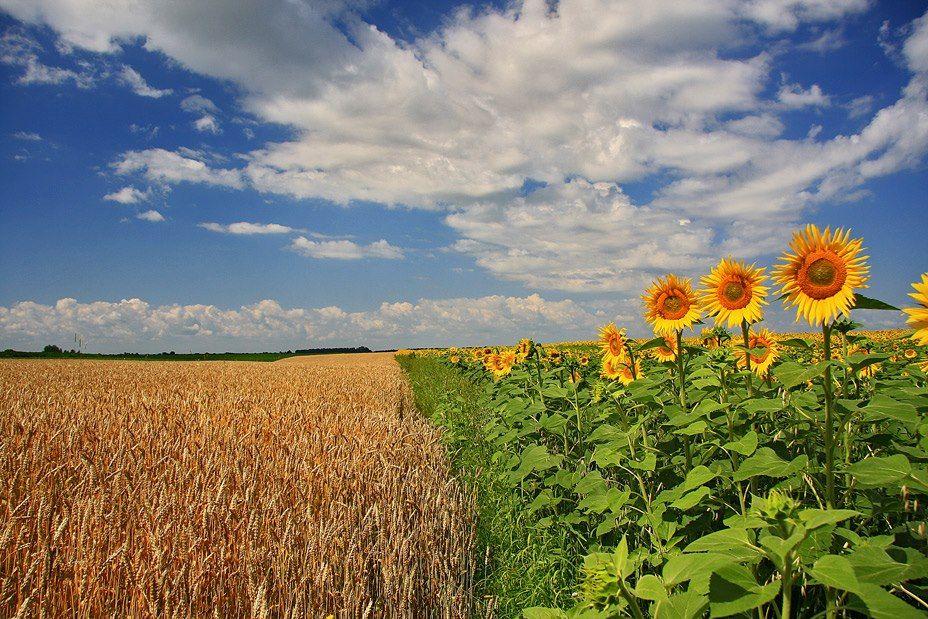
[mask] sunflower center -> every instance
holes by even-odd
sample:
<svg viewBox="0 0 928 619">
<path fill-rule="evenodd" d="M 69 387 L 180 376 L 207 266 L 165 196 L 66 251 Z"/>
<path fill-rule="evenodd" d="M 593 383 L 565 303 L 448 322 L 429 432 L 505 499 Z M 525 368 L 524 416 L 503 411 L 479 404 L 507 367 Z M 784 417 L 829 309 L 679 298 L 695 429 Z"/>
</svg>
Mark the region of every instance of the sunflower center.
<svg viewBox="0 0 928 619">
<path fill-rule="evenodd" d="M 663 310 L 664 318 L 668 320 L 677 320 L 683 318 L 689 309 L 689 304 L 685 298 L 675 290 L 674 293 L 667 294 L 660 306 Z"/>
<path fill-rule="evenodd" d="M 847 278 L 847 270 L 843 260 L 831 250 L 818 250 L 807 256 L 799 271 L 798 278 L 801 290 L 808 296 L 817 300 L 825 299 L 833 296 L 841 290 Z"/>
<path fill-rule="evenodd" d="M 752 290 L 750 284 L 739 278 L 735 278 L 729 280 L 721 285 L 718 290 L 720 303 L 725 309 L 732 310 L 742 309 L 750 303 L 752 295 Z"/>
</svg>

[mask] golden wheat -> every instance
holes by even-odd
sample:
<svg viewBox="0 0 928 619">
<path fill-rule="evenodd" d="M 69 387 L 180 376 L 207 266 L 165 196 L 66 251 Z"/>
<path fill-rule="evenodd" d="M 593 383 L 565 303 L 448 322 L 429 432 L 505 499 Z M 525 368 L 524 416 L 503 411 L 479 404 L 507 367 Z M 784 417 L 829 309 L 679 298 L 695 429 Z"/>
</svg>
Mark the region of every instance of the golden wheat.
<svg viewBox="0 0 928 619">
<path fill-rule="evenodd" d="M 438 433 L 415 412 L 403 373 L 388 354 L 290 360 L 273 364 L 228 362 L 4 361 L 0 370 L 0 616 L 323 616 L 465 616 L 471 609 L 472 504 L 451 478 Z"/>
</svg>

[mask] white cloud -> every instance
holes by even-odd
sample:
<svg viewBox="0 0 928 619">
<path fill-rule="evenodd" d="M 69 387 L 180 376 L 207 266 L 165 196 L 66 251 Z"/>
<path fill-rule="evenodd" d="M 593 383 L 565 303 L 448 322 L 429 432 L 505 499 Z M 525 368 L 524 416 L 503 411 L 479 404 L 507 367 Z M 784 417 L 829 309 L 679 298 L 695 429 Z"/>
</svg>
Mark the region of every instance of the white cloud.
<svg viewBox="0 0 928 619">
<path fill-rule="evenodd" d="M 210 99 L 198 94 L 193 94 L 182 100 L 180 105 L 183 110 L 192 113 L 201 113 L 214 114 L 218 113 L 218 108 Z"/>
<path fill-rule="evenodd" d="M 148 211 L 141 212 L 136 215 L 136 218 L 142 220 L 150 222 L 161 222 L 165 220 L 165 219 L 161 213 L 155 210 L 146 210 Z"/>
<path fill-rule="evenodd" d="M 140 174 L 152 182 L 174 184 L 182 182 L 201 183 L 240 189 L 244 187 L 240 171 L 235 169 L 220 169 L 212 168 L 200 159 L 157 148 L 140 151 L 130 151 L 123 154 L 120 159 L 111 164 L 117 175 Z"/>
<path fill-rule="evenodd" d="M 0 347 L 38 348 L 49 343 L 67 343 L 79 332 L 90 349 L 102 351 L 187 349 L 204 350 L 249 350 L 290 349 L 324 345 L 365 345 L 376 347 L 477 344 L 511 342 L 526 336 L 548 341 L 567 337 L 590 338 L 598 325 L 617 319 L 621 322 L 630 318 L 620 309 L 584 305 L 569 299 L 549 300 L 537 295 L 522 296 L 500 296 L 385 302 L 368 311 L 350 312 L 338 307 L 306 308 L 285 308 L 272 299 L 234 309 L 222 309 L 212 305 L 171 305 L 155 306 L 136 298 L 115 302 L 99 301 L 83 303 L 67 297 L 50 306 L 28 301 L 0 308 Z"/>
<path fill-rule="evenodd" d="M 214 116 L 207 114 L 197 119 L 193 124 L 197 131 L 211 133 L 215 135 L 221 133 L 221 129 L 218 121 Z"/>
<path fill-rule="evenodd" d="M 240 222 L 232 223 L 227 225 L 211 222 L 199 223 L 198 226 L 213 232 L 230 234 L 235 235 L 254 235 L 287 234 L 300 231 L 291 227 L 273 223 L 264 224 L 258 223 Z"/>
<path fill-rule="evenodd" d="M 16 28 L 8 28 L 0 37 L 0 62 L 12 66 L 19 67 L 24 71 L 17 79 L 17 83 L 24 85 L 42 84 L 47 85 L 56 85 L 69 82 L 78 87 L 84 89 L 92 88 L 96 84 L 97 78 L 92 67 L 84 63 L 79 71 L 65 68 L 46 65 L 38 58 L 42 48 L 39 43 Z"/>
<path fill-rule="evenodd" d="M 44 140 L 39 134 L 32 132 L 19 131 L 12 134 L 12 137 L 19 140 L 26 141 L 32 141 L 36 142 Z"/>
<path fill-rule="evenodd" d="M 853 99 L 845 105 L 848 111 L 848 117 L 851 119 L 856 119 L 866 115 L 871 111 L 874 104 L 875 99 L 873 95 L 863 95 Z"/>
<path fill-rule="evenodd" d="M 159 89 L 151 87 L 144 79 L 139 72 L 127 65 L 124 65 L 118 76 L 119 81 L 128 87 L 137 95 L 150 98 L 160 98 L 172 94 L 173 90 L 169 89 Z"/>
<path fill-rule="evenodd" d="M 356 200 L 450 210 L 449 223 L 462 236 L 456 246 L 495 274 L 541 287 L 616 289 L 615 276 L 639 282 L 656 269 L 692 265 L 724 249 L 752 256 L 780 241 L 774 235 L 756 239 L 754 221 L 784 229 L 803 220 L 806 210 L 823 202 L 853 199 L 867 180 L 912 166 L 928 152 L 928 17 L 917 20 L 901 49 L 911 79 L 901 94 L 855 135 L 786 139 L 780 113 L 831 103 L 819 84 L 784 84 L 772 98 L 766 94 L 777 70 L 777 54 L 744 52 L 809 24 L 821 29 L 867 8 L 867 0 L 707 0 L 701 3 L 666 0 L 561 0 L 554 11 L 545 0 L 518 1 L 503 9 L 461 10 L 430 35 L 403 43 L 365 23 L 343 3 L 258 2 L 171 4 L 135 0 L 132 11 L 75 0 L 0 0 L 16 18 L 53 26 L 69 44 L 98 51 L 115 51 L 122 41 L 142 36 L 147 49 L 162 52 L 190 70 L 234 82 L 244 93 L 240 104 L 258 119 L 287 125 L 294 137 L 245 154 L 241 169 L 195 153 L 157 149 L 126 152 L 114 165 L 115 172 L 159 183 L 195 182 L 346 203 Z M 306 239 L 305 254 L 358 255 L 358 244 L 329 245 Z M 620 189 L 633 180 L 655 185 L 654 198 L 635 205 Z M 549 184 L 542 194 L 520 197 L 519 190 L 528 179 Z M 613 212 L 652 223 L 648 227 L 625 221 L 633 237 L 611 220 Z M 185 107 L 198 114 L 214 114 L 203 101 Z M 574 237 L 583 239 L 588 251 L 579 252 Z M 598 224 L 583 226 L 585 216 Z M 498 233 L 506 225 L 516 233 Z"/>
<path fill-rule="evenodd" d="M 108 194 L 103 197 L 104 200 L 111 201 L 126 205 L 130 204 L 134 204 L 148 199 L 150 195 L 149 191 L 142 191 L 130 186 L 126 186 L 115 192 Z"/>
<path fill-rule="evenodd" d="M 402 249 L 392 245 L 383 239 L 374 242 L 368 245 L 359 244 L 349 240 L 324 240 L 314 241 L 300 235 L 292 241 L 288 248 L 304 256 L 320 259 L 358 260 L 364 258 L 393 259 L 401 259 L 405 256 Z"/>
<path fill-rule="evenodd" d="M 778 99 L 783 106 L 789 109 L 793 109 L 810 106 L 825 106 L 829 105 L 829 97 L 822 92 L 821 87 L 817 84 L 813 84 L 810 88 L 804 89 L 800 84 L 784 84 L 778 92 Z"/>
</svg>

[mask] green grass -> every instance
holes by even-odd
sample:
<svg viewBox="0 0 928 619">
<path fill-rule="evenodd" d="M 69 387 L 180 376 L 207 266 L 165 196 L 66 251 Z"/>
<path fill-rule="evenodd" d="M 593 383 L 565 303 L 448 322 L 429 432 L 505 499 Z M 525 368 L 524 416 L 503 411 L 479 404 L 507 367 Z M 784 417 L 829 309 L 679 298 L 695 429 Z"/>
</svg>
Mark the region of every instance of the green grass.
<svg viewBox="0 0 928 619">
<path fill-rule="evenodd" d="M 555 530 L 538 527 L 527 511 L 529 496 L 515 493 L 496 481 L 502 469 L 493 459 L 493 451 L 484 436 L 483 428 L 493 412 L 482 386 L 473 383 L 459 372 L 434 358 L 420 357 L 399 357 L 398 361 L 409 377 L 419 411 L 444 430 L 445 441 L 453 467 L 465 486 L 475 493 L 478 513 L 476 591 L 477 605 L 474 616 L 484 616 L 490 611 L 501 617 L 518 617 L 524 608 L 536 606 L 569 606 L 571 592 L 576 582 L 575 552 L 568 550 L 563 536 Z"/>
</svg>

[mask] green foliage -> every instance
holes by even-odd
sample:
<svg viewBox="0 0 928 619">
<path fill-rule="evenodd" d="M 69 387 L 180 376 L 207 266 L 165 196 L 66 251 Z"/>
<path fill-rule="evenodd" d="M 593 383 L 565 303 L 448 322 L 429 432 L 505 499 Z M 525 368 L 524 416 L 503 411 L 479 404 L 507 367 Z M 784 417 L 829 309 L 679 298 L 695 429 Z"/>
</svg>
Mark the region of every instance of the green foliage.
<svg viewBox="0 0 928 619">
<path fill-rule="evenodd" d="M 863 614 L 880 617 L 922 616 L 928 607 L 925 506 L 928 492 L 928 391 L 924 373 L 899 355 L 898 342 L 869 342 L 850 334 L 853 324 L 833 330 L 833 358 L 823 359 L 820 345 L 800 339 L 786 342 L 771 376 L 763 380 L 736 369 L 730 348 L 710 350 L 687 345 L 683 364 L 645 362 L 644 375 L 627 386 L 601 378 L 595 359 L 586 367 L 571 358 L 548 363 L 541 349 L 495 383 L 477 363 L 454 366 L 482 390 L 481 401 L 493 413 L 477 432 L 493 465 L 486 471 L 521 504 L 526 516 L 518 524 L 564 538 L 563 558 L 580 567 L 573 601 L 526 605 L 525 617 L 724 617 L 755 613 L 768 617 Z M 865 345 L 865 354 L 849 354 L 849 344 Z M 658 344 L 652 340 L 636 351 L 640 355 Z"/>
</svg>

